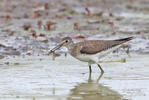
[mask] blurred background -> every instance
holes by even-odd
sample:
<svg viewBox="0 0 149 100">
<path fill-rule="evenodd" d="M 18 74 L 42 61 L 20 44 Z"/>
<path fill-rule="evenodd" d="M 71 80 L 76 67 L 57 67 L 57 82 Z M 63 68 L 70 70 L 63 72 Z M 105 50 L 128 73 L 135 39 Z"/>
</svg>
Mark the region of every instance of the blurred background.
<svg viewBox="0 0 149 100">
<path fill-rule="evenodd" d="M 67 36 L 71 36 L 73 39 L 78 40 L 90 39 L 94 38 L 99 39 L 113 39 L 123 37 L 133 36 L 137 38 L 132 49 L 131 50 L 139 52 L 143 52 L 145 53 L 149 52 L 149 44 L 148 37 L 149 39 L 148 30 L 148 22 L 149 24 L 148 17 L 149 19 L 148 12 L 148 4 L 149 4 L 148 0 L 100 0 L 74 0 L 76 1 L 70 0 L 0 0 L 0 35 L 1 53 L 1 57 L 5 54 L 11 55 L 28 54 L 43 54 L 47 52 L 54 43 L 59 42 L 62 37 Z M 3 51 L 4 46 L 8 46 L 13 48 L 17 51 L 16 53 L 14 49 L 11 54 L 10 51 Z"/>
</svg>

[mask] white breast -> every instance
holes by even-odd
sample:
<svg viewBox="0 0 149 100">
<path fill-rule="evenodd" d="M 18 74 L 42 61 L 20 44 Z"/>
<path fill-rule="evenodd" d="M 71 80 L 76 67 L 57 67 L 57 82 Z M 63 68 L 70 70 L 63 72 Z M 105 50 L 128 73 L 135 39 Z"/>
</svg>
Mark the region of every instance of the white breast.
<svg viewBox="0 0 149 100">
<path fill-rule="evenodd" d="M 81 61 L 87 62 L 94 63 L 98 60 L 98 56 L 97 58 L 96 55 L 92 55 L 83 54 L 79 55 L 75 56 L 77 57 L 74 57 Z"/>
</svg>

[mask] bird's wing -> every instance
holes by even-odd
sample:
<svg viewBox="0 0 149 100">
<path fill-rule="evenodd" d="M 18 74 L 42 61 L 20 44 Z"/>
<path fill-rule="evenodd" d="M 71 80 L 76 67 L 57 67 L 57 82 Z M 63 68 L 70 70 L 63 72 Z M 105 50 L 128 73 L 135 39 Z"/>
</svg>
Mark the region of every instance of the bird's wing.
<svg viewBox="0 0 149 100">
<path fill-rule="evenodd" d="M 93 40 L 85 41 L 87 42 L 83 45 L 85 46 L 82 46 L 81 50 L 80 48 L 80 53 L 85 54 L 95 54 L 99 52 L 104 51 L 111 48 L 121 44 L 128 41 L 132 39 L 132 37 L 127 37 L 129 38 L 125 38 L 116 40 Z"/>
<path fill-rule="evenodd" d="M 104 50 L 108 49 L 110 45 L 108 44 L 111 42 L 103 41 L 99 41 L 97 40 L 96 42 L 92 41 L 88 42 L 87 45 L 82 46 L 81 50 L 80 48 L 80 53 L 85 54 L 95 54 Z"/>
</svg>

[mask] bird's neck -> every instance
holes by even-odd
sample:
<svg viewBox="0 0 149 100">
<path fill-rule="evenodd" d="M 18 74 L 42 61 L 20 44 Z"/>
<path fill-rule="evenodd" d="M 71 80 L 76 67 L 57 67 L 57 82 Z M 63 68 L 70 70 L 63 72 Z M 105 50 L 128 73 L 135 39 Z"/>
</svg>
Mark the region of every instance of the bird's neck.
<svg viewBox="0 0 149 100">
<path fill-rule="evenodd" d="M 74 43 L 70 43 L 70 44 L 66 46 L 68 50 L 70 50 L 74 47 Z"/>
</svg>

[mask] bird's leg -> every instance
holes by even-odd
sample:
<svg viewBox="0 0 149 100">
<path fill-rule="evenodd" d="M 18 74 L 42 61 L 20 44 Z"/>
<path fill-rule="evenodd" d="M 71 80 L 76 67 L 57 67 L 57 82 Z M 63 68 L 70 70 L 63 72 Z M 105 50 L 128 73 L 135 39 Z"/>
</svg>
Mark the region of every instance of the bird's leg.
<svg viewBox="0 0 149 100">
<path fill-rule="evenodd" d="M 91 65 L 89 65 L 89 70 L 91 74 L 92 72 Z"/>
<path fill-rule="evenodd" d="M 125 63 L 126 61 L 126 59 L 124 58 L 116 60 L 103 61 L 97 61 L 100 63 L 105 63 L 116 62 L 120 62 Z"/>
<path fill-rule="evenodd" d="M 97 64 L 100 69 L 102 74 L 104 73 L 104 71 L 99 64 Z"/>
</svg>

